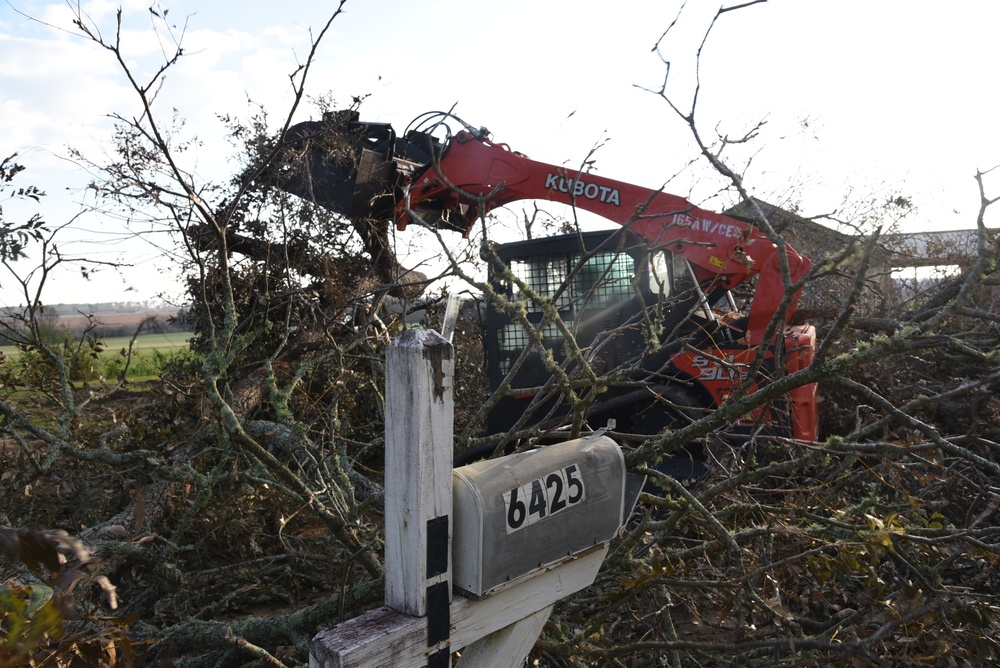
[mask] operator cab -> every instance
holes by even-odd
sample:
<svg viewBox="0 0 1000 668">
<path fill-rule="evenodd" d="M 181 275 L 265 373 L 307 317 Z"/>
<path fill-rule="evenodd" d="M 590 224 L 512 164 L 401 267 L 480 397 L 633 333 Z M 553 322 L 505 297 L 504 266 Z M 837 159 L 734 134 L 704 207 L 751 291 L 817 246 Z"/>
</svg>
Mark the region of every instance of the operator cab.
<svg viewBox="0 0 1000 668">
<path fill-rule="evenodd" d="M 665 371 L 669 357 L 684 342 L 697 345 L 723 327 L 708 322 L 702 305 L 706 298 L 697 290 L 686 260 L 661 248 L 652 249 L 624 230 L 580 233 L 511 243 L 499 247 L 490 269 L 491 284 L 514 308 L 498 309 L 494 304 L 487 305 L 485 350 L 488 381 L 492 391 L 499 387 L 513 368 L 511 395 L 500 400 L 487 419 L 488 434 L 504 433 L 514 428 L 525 414 L 521 427 L 542 424 L 558 425 L 567 408 L 558 387 L 552 384 L 553 365 L 557 365 L 573 380 L 583 380 L 575 355 L 582 356 L 598 376 L 617 368 L 632 368 L 648 379 L 650 367 Z M 607 418 L 615 418 L 620 430 L 633 426 L 618 413 L 628 413 L 627 400 L 616 404 L 616 398 L 635 393 L 636 376 L 621 379 L 620 386 L 607 388 L 593 403 L 597 410 L 588 414 L 594 428 L 603 426 Z M 648 343 L 652 336 L 678 342 L 650 356 Z M 576 388 L 581 395 L 590 391 L 586 387 Z"/>
</svg>

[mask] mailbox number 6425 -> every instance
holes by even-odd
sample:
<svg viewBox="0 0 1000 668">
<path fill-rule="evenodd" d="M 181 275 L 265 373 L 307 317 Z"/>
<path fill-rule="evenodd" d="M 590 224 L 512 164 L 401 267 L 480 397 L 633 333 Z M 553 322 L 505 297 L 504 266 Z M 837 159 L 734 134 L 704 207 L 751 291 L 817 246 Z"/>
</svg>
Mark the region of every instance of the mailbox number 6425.
<svg viewBox="0 0 1000 668">
<path fill-rule="evenodd" d="M 524 485 L 512 489 L 503 495 L 506 514 L 506 529 L 509 534 L 560 512 L 583 501 L 585 497 L 584 484 L 577 465 L 572 464 L 564 468 L 553 471 Z"/>
</svg>

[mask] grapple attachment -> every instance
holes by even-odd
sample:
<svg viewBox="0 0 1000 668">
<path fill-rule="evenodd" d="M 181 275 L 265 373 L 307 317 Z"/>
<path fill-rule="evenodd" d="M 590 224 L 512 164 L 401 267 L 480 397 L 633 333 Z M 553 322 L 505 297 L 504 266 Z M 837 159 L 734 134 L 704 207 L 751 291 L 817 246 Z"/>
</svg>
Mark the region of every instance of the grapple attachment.
<svg viewBox="0 0 1000 668">
<path fill-rule="evenodd" d="M 354 109 L 325 113 L 321 121 L 308 121 L 291 126 L 285 136 L 289 148 L 278 174 L 278 186 L 283 190 L 324 207 L 350 219 L 400 220 L 401 212 L 409 206 L 403 189 L 409 179 L 434 169 L 434 161 L 440 159 L 446 147 L 428 131 L 412 130 L 399 139 L 390 124 L 362 122 Z M 414 213 L 427 225 L 466 232 L 470 224 L 462 218 L 461 208 L 454 203 L 427 199 L 414 206 Z"/>
<path fill-rule="evenodd" d="M 360 122 L 356 110 L 325 113 L 322 121 L 308 121 L 292 126 L 285 135 L 290 148 L 279 176 L 279 185 L 284 190 L 349 218 L 392 217 L 397 174 L 393 159 L 397 137 L 389 124 Z"/>
</svg>

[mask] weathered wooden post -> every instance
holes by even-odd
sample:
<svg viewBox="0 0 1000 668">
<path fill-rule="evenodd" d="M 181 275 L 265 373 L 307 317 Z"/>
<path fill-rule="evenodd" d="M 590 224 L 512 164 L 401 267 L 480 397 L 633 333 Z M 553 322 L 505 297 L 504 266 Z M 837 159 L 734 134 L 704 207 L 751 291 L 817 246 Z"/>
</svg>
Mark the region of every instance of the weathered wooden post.
<svg viewBox="0 0 1000 668">
<path fill-rule="evenodd" d="M 433 330 L 407 330 L 388 347 L 386 373 L 385 606 L 317 634 L 310 647 L 310 668 L 441 668 L 450 666 L 453 651 L 462 650 L 460 668 L 521 666 L 557 601 L 591 584 L 633 503 L 626 495 L 624 459 L 617 445 L 603 437 L 573 441 L 452 470 L 453 412 L 453 347 Z"/>
<path fill-rule="evenodd" d="M 386 358 L 385 473 L 385 606 L 407 615 L 427 618 L 427 647 L 445 644 L 430 657 L 429 667 L 450 666 L 448 641 L 450 629 L 451 584 L 450 578 L 452 483 L 453 399 L 453 345 L 433 330 L 408 329 L 389 345 Z"/>
</svg>

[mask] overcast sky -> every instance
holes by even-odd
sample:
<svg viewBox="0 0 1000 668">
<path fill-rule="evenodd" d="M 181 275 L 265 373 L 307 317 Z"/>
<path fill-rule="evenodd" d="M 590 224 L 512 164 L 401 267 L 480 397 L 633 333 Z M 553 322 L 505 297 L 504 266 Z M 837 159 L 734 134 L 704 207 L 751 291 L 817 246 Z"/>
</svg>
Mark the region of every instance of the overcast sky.
<svg viewBox="0 0 1000 668">
<path fill-rule="evenodd" d="M 974 174 L 1000 163 L 1000 131 L 995 117 L 1000 77 L 1000 3 L 984 0 L 772 0 L 721 17 L 703 50 L 697 122 L 703 135 L 738 135 L 767 120 L 755 143 L 726 154 L 754 194 L 778 204 L 800 206 L 805 216 L 844 211 L 844 202 L 901 193 L 918 206 L 906 229 L 960 229 L 974 226 L 979 199 Z M 496 139 L 541 161 L 577 164 L 598 143 L 596 171 L 610 177 L 655 188 L 670 180 L 667 189 L 715 208 L 729 203 L 711 198 L 721 184 L 696 158 L 689 132 L 658 94 L 670 59 L 669 95 L 682 107 L 689 107 L 693 88 L 693 56 L 719 4 L 719 0 L 690 0 L 657 52 L 654 48 L 682 5 L 676 0 L 546 2 L 541 0 L 483 3 L 470 0 L 349 0 L 320 49 L 309 87 L 314 95 L 328 94 L 345 105 L 356 95 L 368 95 L 361 112 L 366 119 L 390 122 L 400 131 L 419 113 L 450 108 L 470 123 L 490 128 Z M 28 169 L 22 182 L 37 182 L 50 192 L 43 209 L 50 222 L 64 222 L 76 211 L 90 175 L 66 159 L 69 145 L 97 159 L 110 136 L 109 112 L 135 113 L 136 100 L 111 55 L 77 36 L 66 3 L 35 0 L 0 0 L 0 154 L 18 153 Z M 220 114 L 249 116 L 248 98 L 268 109 L 277 123 L 292 97 L 287 77 L 308 52 L 311 32 L 322 27 L 336 3 L 307 0 L 259 1 L 181 0 L 159 4 L 183 38 L 187 55 L 169 77 L 157 103 L 165 118 L 174 107 L 204 144 L 183 158 L 206 179 L 224 179 L 229 167 Z M 161 254 L 162 239 L 147 237 L 131 244 L 118 221 L 87 216 L 78 221 L 83 230 L 66 236 L 66 249 L 109 260 L 125 256 L 138 267 L 121 275 L 104 271 L 87 283 L 76 274 L 55 276 L 48 302 L 150 299 L 169 287 L 170 259 Z M 151 32 L 150 2 L 81 2 L 104 35 L 114 31 L 114 9 L 124 6 L 124 40 L 131 64 L 141 71 L 153 66 L 162 41 Z M 7 279 L 0 277 L 0 304 L 17 302 Z M 81 245 L 77 239 L 103 239 L 100 245 Z M 1000 195 L 1000 179 L 994 178 L 992 196 Z M 315 112 L 307 105 L 299 120 Z"/>
</svg>

